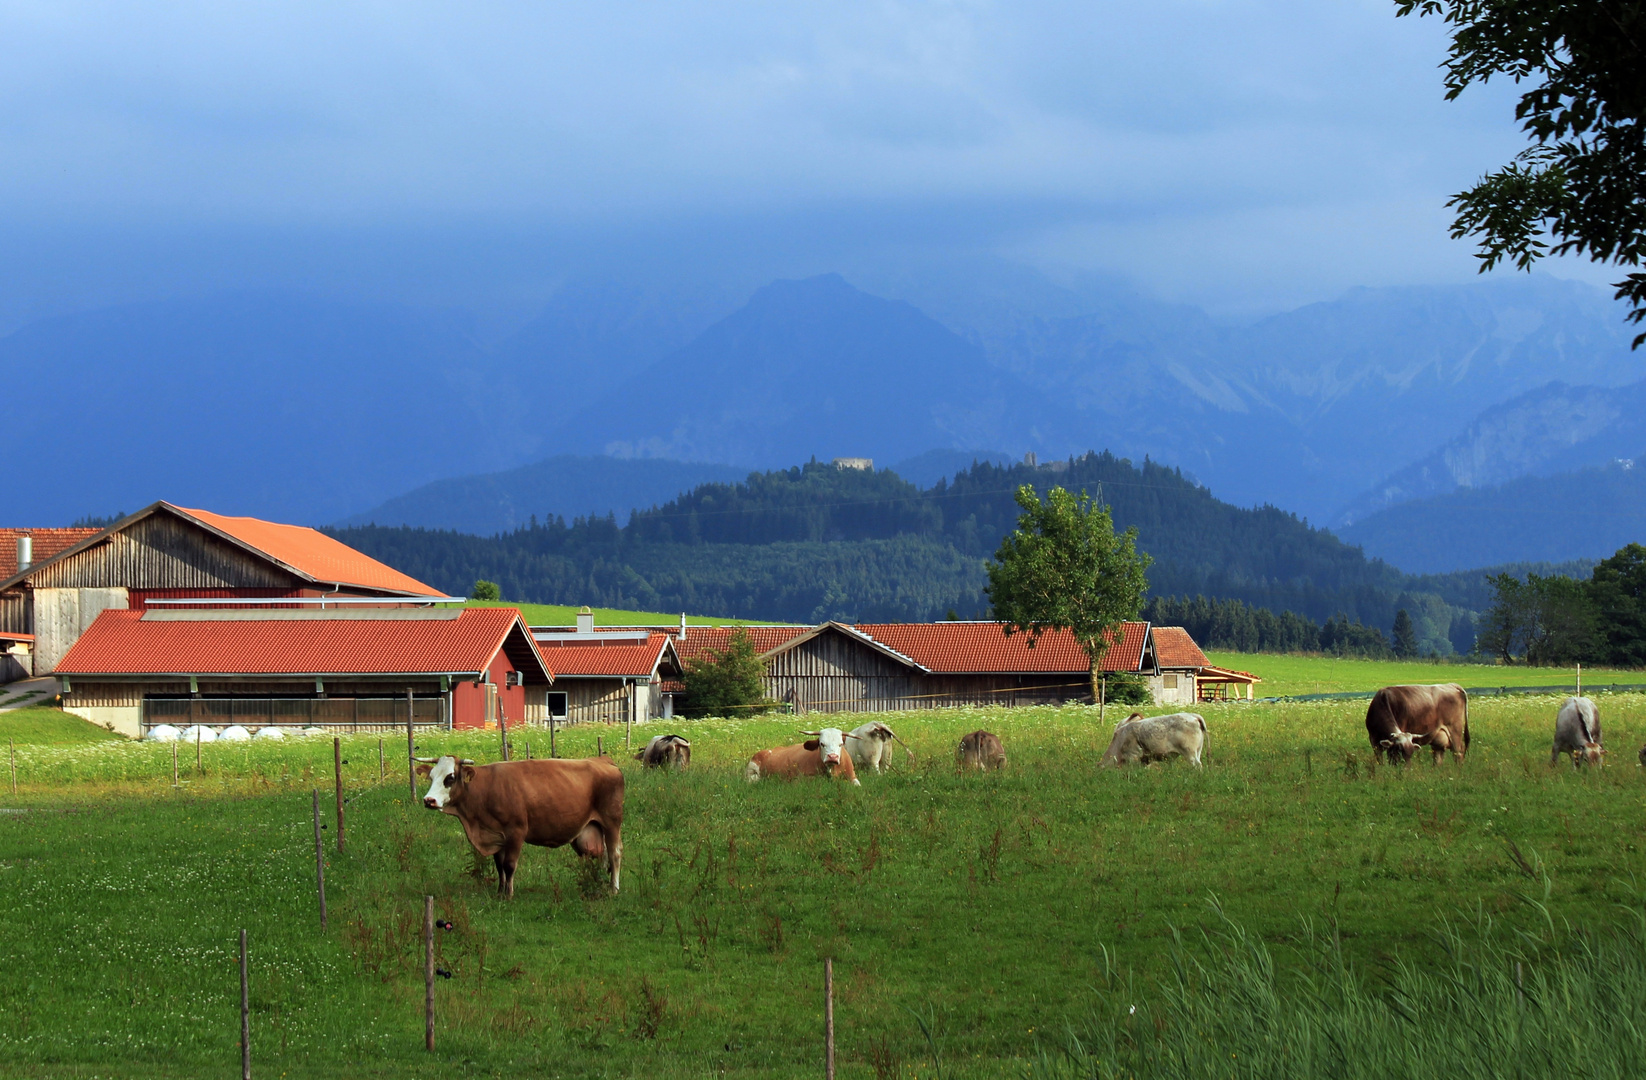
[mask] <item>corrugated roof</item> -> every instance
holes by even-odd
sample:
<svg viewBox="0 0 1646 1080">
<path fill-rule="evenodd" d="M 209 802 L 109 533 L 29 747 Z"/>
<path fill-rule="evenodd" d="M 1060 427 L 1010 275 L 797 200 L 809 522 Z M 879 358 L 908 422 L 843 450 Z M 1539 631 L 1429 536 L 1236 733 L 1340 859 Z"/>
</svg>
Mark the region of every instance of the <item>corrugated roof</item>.
<svg viewBox="0 0 1646 1080">
<path fill-rule="evenodd" d="M 858 624 L 855 628 L 936 673 L 1081 673 L 1090 671 L 1090 664 L 1072 634 L 1064 630 L 1043 633 L 1032 649 L 1028 634 L 1005 635 L 1005 624 L 996 622 L 942 622 L 921 624 Z M 1134 672 L 1140 669 L 1149 625 L 1143 622 L 1122 623 L 1118 639 L 1103 659 L 1103 670 Z"/>
<path fill-rule="evenodd" d="M 32 537 L 32 563 L 38 564 L 101 532 L 99 527 L 66 527 L 62 528 L 0 528 L 0 582 L 17 573 L 17 538 L 27 535 Z"/>
<path fill-rule="evenodd" d="M 162 504 L 277 560 L 318 582 L 352 585 L 370 589 L 422 595 L 443 595 L 436 590 L 312 528 L 268 522 L 251 517 L 232 517 L 201 510 Z"/>
<path fill-rule="evenodd" d="M 243 675 L 460 674 L 482 672 L 506 644 L 511 658 L 532 683 L 550 677 L 551 668 L 532 673 L 530 657 L 541 657 L 517 608 L 465 609 L 455 618 L 362 618 L 354 611 L 349 618 L 244 618 L 245 611 L 233 611 L 234 618 L 202 618 L 179 621 L 144 619 L 144 611 L 104 610 L 55 668 L 58 675 Z"/>
<path fill-rule="evenodd" d="M 1167 627 L 1157 626 L 1152 630 L 1157 664 L 1160 668 L 1183 669 L 1195 669 L 1208 666 L 1210 662 L 1186 630 L 1181 627 Z"/>
<path fill-rule="evenodd" d="M 649 635 L 644 642 L 625 641 L 601 643 L 584 640 L 570 643 L 539 642 L 540 651 L 557 677 L 621 677 L 644 678 L 650 676 L 657 668 L 670 643 L 670 635 L 660 631 Z"/>
</svg>

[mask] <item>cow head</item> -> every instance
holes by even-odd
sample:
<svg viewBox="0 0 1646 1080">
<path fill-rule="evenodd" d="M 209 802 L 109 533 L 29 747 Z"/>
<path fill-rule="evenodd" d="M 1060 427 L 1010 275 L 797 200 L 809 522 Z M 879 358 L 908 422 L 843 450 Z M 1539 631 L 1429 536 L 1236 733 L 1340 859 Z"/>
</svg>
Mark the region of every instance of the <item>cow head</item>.
<svg viewBox="0 0 1646 1080">
<path fill-rule="evenodd" d="M 815 731 L 802 730 L 801 733 L 811 737 L 803 744 L 807 750 L 819 752 L 824 773 L 831 774 L 840 763 L 845 738 L 858 738 L 837 728 L 826 728 Z"/>
<path fill-rule="evenodd" d="M 425 808 L 444 811 L 461 791 L 464 784 L 473 779 L 475 772 L 474 763 L 468 759 L 457 759 L 451 756 L 443 756 L 437 759 L 422 759 L 416 770 L 417 774 L 430 779 L 430 787 L 423 800 Z"/>
<path fill-rule="evenodd" d="M 1388 738 L 1379 741 L 1379 746 L 1391 760 L 1403 763 L 1410 761 L 1419 744 L 1416 738 L 1411 733 L 1396 729 Z"/>
<path fill-rule="evenodd" d="M 1599 744 L 1594 742 L 1586 742 L 1581 750 L 1575 752 L 1574 756 L 1580 757 L 1583 762 L 1596 767 L 1603 765 L 1602 755 L 1606 753 L 1605 749 Z"/>
</svg>

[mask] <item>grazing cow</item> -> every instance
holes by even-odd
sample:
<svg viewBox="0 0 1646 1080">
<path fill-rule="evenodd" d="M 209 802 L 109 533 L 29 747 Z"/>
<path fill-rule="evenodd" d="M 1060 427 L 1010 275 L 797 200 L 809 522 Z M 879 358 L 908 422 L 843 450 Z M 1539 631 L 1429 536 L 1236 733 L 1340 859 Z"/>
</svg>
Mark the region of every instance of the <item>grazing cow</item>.
<svg viewBox="0 0 1646 1080">
<path fill-rule="evenodd" d="M 1101 765 L 1147 764 L 1180 754 L 1198 769 L 1202 767 L 1202 754 L 1205 742 L 1206 728 L 1203 716 L 1191 713 L 1177 713 L 1148 718 L 1135 714 L 1117 726 L 1110 743 L 1101 760 Z"/>
<path fill-rule="evenodd" d="M 745 777 L 751 783 L 768 776 L 792 779 L 811 776 L 838 777 L 860 786 L 851 755 L 843 752 L 844 742 L 857 737 L 835 728 L 826 728 L 818 731 L 801 731 L 811 737 L 802 744 L 766 749 L 755 754 L 746 767 Z"/>
<path fill-rule="evenodd" d="M 1606 752 L 1601 744 L 1601 727 L 1596 704 L 1589 697 L 1566 697 L 1558 710 L 1551 759 L 1552 767 L 1562 753 L 1570 753 L 1574 769 L 1584 764 L 1598 766 L 1602 764 L 1601 756 Z"/>
<path fill-rule="evenodd" d="M 859 726 L 850 733 L 853 739 L 846 747 L 858 771 L 882 772 L 882 765 L 888 768 L 891 760 L 890 744 L 894 741 L 903 746 L 912 762 L 914 756 L 912 750 L 898 738 L 889 726 L 879 721 L 872 721 Z"/>
<path fill-rule="evenodd" d="M 1007 759 L 1002 743 L 996 735 L 984 730 L 977 730 L 963 737 L 957 749 L 957 764 L 963 766 L 969 765 L 980 770 L 1004 768 Z"/>
<path fill-rule="evenodd" d="M 473 849 L 482 856 L 492 856 L 499 872 L 499 893 L 512 899 L 514 874 L 524 843 L 552 848 L 569 844 L 580 857 L 605 857 L 613 890 L 618 891 L 622 853 L 623 774 L 607 759 L 534 759 L 477 766 L 471 761 L 444 756 L 421 765 L 417 771 L 431 780 L 424 807 L 458 817 Z"/>
<path fill-rule="evenodd" d="M 691 744 L 687 739 L 675 734 L 653 736 L 642 750 L 634 755 L 635 759 L 642 762 L 643 767 L 650 768 L 668 767 L 673 768 L 682 768 L 689 766 L 691 757 Z"/>
<path fill-rule="evenodd" d="M 1368 736 L 1376 756 L 1400 763 L 1408 762 L 1419 746 L 1428 745 L 1433 752 L 1433 762 L 1437 765 L 1449 749 L 1457 761 L 1463 761 L 1470 743 L 1467 715 L 1467 693 L 1457 684 L 1388 686 L 1378 691 L 1367 710 L 1366 721 Z"/>
</svg>

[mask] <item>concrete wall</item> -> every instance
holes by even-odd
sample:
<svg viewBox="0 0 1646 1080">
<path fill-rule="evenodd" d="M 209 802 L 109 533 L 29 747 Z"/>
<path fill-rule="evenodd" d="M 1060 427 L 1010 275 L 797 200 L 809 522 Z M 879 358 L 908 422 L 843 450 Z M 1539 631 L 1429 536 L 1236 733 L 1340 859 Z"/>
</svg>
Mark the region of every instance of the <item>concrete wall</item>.
<svg viewBox="0 0 1646 1080">
<path fill-rule="evenodd" d="M 64 710 L 101 726 L 106 726 L 117 733 L 133 738 L 141 738 L 141 704 L 136 705 L 70 706 L 66 705 Z"/>
<path fill-rule="evenodd" d="M 110 609 L 127 609 L 128 594 L 125 588 L 40 588 L 33 591 L 35 647 L 34 673 L 38 676 L 52 673 L 58 663 L 102 611 Z"/>
<path fill-rule="evenodd" d="M 1148 678 L 1149 689 L 1156 705 L 1194 705 L 1197 699 L 1195 675 L 1191 672 L 1165 672 Z"/>
</svg>

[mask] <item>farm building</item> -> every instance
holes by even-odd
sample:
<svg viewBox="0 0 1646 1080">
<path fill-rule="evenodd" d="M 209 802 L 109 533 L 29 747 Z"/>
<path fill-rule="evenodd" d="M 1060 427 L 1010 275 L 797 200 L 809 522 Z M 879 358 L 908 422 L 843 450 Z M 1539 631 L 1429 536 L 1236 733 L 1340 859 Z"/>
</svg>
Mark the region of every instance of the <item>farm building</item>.
<svg viewBox="0 0 1646 1080">
<path fill-rule="evenodd" d="M 159 724 L 321 727 L 350 731 L 405 727 L 409 703 L 414 724 L 477 728 L 526 719 L 528 698 L 540 699 L 553 678 L 518 610 L 511 608 L 451 609 L 362 606 L 342 609 L 151 608 L 103 610 L 55 666 L 65 709 L 129 735 L 138 735 Z"/>
<path fill-rule="evenodd" d="M 534 722 L 640 722 L 664 715 L 665 700 L 660 690 L 665 680 L 678 679 L 682 670 L 672 634 L 656 628 L 608 629 L 596 631 L 592 612 L 586 606 L 579 613 L 573 628 L 533 628 L 533 635 L 548 666 L 556 674 L 553 686 L 528 695 L 526 718 Z"/>
<path fill-rule="evenodd" d="M 19 645 L 27 645 L 29 674 L 48 675 L 104 609 L 144 610 L 155 600 L 310 597 L 375 598 L 388 603 L 439 596 L 439 592 L 312 529 L 189 509 L 158 502 L 104 529 L 0 530 L 0 633 L 11 635 L 14 659 L 20 657 Z"/>
</svg>

